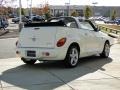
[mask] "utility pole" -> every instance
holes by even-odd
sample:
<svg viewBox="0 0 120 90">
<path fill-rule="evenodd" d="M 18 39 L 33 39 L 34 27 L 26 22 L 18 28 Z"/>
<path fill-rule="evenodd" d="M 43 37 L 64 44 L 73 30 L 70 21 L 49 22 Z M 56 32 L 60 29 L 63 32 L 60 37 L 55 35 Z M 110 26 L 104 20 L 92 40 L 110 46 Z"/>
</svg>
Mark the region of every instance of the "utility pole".
<svg viewBox="0 0 120 90">
<path fill-rule="evenodd" d="M 22 18 L 21 11 L 22 7 L 21 0 L 19 0 L 19 33 L 23 27 Z"/>
<path fill-rule="evenodd" d="M 70 0 L 69 1 L 68 7 L 69 5 L 68 12 L 68 16 L 70 16 Z"/>
<path fill-rule="evenodd" d="M 69 1 L 68 3 L 65 3 L 67 10 L 67 16 L 70 16 L 70 0 Z"/>
<path fill-rule="evenodd" d="M 30 18 L 32 15 L 32 0 L 31 0 L 30 7 Z"/>
<path fill-rule="evenodd" d="M 29 12 L 28 1 L 30 0 L 27 0 L 27 14 L 29 17 Z"/>
<path fill-rule="evenodd" d="M 92 3 L 93 5 L 93 16 L 95 16 L 95 7 L 98 3 L 99 2 L 94 2 Z"/>
<path fill-rule="evenodd" d="M 21 16 L 22 18 L 21 11 L 22 5 L 21 4 L 21 0 L 19 0 L 19 19 L 20 17 L 19 23 L 23 23 L 22 22 Z"/>
</svg>

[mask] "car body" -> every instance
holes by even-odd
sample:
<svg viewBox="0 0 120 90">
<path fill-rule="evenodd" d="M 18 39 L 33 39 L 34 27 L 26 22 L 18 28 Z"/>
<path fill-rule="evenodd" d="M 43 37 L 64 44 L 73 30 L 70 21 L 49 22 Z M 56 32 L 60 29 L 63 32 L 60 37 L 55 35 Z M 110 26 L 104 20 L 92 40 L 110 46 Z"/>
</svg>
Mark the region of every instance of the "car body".
<svg viewBox="0 0 120 90">
<path fill-rule="evenodd" d="M 91 21 L 87 20 L 82 20 L 76 17 L 61 17 L 57 19 L 50 19 L 52 20 L 46 23 L 26 24 L 24 28 L 22 29 L 18 42 L 16 43 L 17 47 L 17 53 L 25 63 L 29 64 L 33 64 L 36 60 L 45 61 L 57 60 L 61 60 L 65 61 L 65 65 L 67 66 L 74 67 L 77 65 L 78 61 L 78 58 L 99 54 L 104 57 L 108 57 L 109 56 L 110 46 L 112 45 L 112 41 L 110 37 L 106 34 L 98 30 Z M 71 63 L 73 62 L 71 61 L 76 62 L 73 64 Z M 74 59 L 77 59 L 77 60 L 74 61 Z M 108 46 L 106 49 L 106 45 Z M 71 60 L 68 59 L 72 59 L 72 61 Z"/>
<path fill-rule="evenodd" d="M 39 16 L 38 15 L 34 16 L 30 16 L 32 17 L 28 16 L 23 16 L 22 18 L 22 22 L 26 23 L 37 22 L 44 22 L 45 20 L 41 17 L 43 16 Z M 14 18 L 13 17 L 12 22 L 17 23 L 19 22 L 19 17 L 15 17 L 17 18 Z"/>
<path fill-rule="evenodd" d="M 9 23 L 8 25 L 8 20 L 5 18 L 0 18 L 0 28 L 4 28 L 4 29 L 8 27 Z"/>
<path fill-rule="evenodd" d="M 15 14 L 9 14 L 9 18 L 16 18 L 18 16 Z"/>
<path fill-rule="evenodd" d="M 106 19 L 104 19 L 104 23 L 109 24 L 116 24 L 116 20 Z"/>
<path fill-rule="evenodd" d="M 31 22 L 31 20 L 28 20 L 30 19 L 24 16 L 22 18 L 22 22 L 27 23 Z M 20 18 L 18 17 L 15 18 L 14 19 L 13 17 L 12 22 L 17 23 L 19 23 Z"/>
<path fill-rule="evenodd" d="M 120 19 L 117 19 L 116 22 L 117 25 L 120 25 Z"/>
<path fill-rule="evenodd" d="M 15 17 L 17 18 L 13 18 L 12 21 L 12 22 L 17 23 L 19 22 L 19 17 Z"/>
<path fill-rule="evenodd" d="M 33 22 L 44 22 L 45 20 L 42 16 L 36 15 L 34 16 L 32 16 L 28 19 L 31 20 Z"/>
</svg>

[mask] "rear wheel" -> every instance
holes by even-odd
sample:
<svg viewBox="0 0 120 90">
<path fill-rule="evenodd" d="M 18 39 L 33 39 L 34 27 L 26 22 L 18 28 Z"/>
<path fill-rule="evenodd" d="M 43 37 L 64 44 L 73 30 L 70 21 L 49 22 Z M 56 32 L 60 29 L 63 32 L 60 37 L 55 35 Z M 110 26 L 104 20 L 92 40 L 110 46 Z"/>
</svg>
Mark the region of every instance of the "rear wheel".
<svg viewBox="0 0 120 90">
<path fill-rule="evenodd" d="M 65 59 L 65 65 L 68 67 L 73 67 L 77 66 L 79 58 L 79 52 L 76 46 L 71 46 L 68 51 Z"/>
<path fill-rule="evenodd" d="M 21 59 L 25 64 L 32 65 L 37 61 L 32 59 L 31 60 L 27 61 L 29 60 L 22 58 Z"/>
<path fill-rule="evenodd" d="M 109 42 L 106 42 L 104 46 L 103 52 L 99 55 L 104 58 L 108 58 L 110 51 L 110 46 Z"/>
</svg>

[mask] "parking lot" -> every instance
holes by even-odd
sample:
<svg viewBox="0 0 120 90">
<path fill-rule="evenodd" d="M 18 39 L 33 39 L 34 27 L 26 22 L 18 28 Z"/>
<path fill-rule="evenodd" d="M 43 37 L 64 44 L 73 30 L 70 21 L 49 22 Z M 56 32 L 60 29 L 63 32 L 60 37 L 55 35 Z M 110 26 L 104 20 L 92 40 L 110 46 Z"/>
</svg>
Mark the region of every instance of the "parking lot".
<svg viewBox="0 0 120 90">
<path fill-rule="evenodd" d="M 115 44 L 111 49 L 110 57 L 107 59 L 100 58 L 99 56 L 94 56 L 85 58 L 81 58 L 79 63 L 77 67 L 75 68 L 70 68 L 72 69 L 65 68 L 62 62 L 52 62 L 54 61 L 48 62 L 38 62 L 34 65 L 33 66 L 29 66 L 25 65 L 15 53 L 15 42 L 16 42 L 18 38 L 16 38 L 19 34 L 18 30 L 18 26 L 17 24 L 13 24 L 11 23 L 9 27 L 6 29 L 9 29 L 9 33 L 6 34 L 2 36 L 0 36 L 0 81 L 0 90 L 119 90 L 120 86 L 119 83 L 120 85 L 120 52 L 119 54 L 120 48 L 120 44 Z"/>
<path fill-rule="evenodd" d="M 18 38 L 12 38 L 10 39 L 1 39 L 0 42 L 1 42 L 0 47 L 1 47 L 0 52 L 0 90 L 27 90 L 25 89 L 30 90 L 62 90 L 120 90 L 120 52 L 119 54 L 120 48 L 120 44 L 115 44 L 117 45 L 112 46 L 110 56 L 108 59 L 104 59 L 97 56 L 94 56 L 80 59 L 80 61 L 77 67 L 75 68 L 70 68 L 72 69 L 65 68 L 62 62 L 38 62 L 34 65 L 32 66 L 28 66 L 23 63 L 20 59 L 20 58 L 15 55 L 15 46 L 14 44 L 17 39 Z M 11 42 L 10 44 L 8 43 Z"/>
</svg>

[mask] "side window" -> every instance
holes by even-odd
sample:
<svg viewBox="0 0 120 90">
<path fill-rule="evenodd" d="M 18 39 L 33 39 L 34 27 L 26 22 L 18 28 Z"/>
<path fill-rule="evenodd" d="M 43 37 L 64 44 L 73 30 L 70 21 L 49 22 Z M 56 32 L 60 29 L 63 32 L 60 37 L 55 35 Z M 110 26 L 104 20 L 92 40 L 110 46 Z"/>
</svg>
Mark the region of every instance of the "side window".
<svg viewBox="0 0 120 90">
<path fill-rule="evenodd" d="M 66 26 L 72 28 L 78 28 L 78 26 L 75 19 L 73 18 L 68 17 L 64 19 Z"/>
<path fill-rule="evenodd" d="M 74 22 L 69 22 L 65 25 L 67 25 L 67 27 L 74 28 L 78 28 L 76 23 Z"/>
<path fill-rule="evenodd" d="M 80 25 L 82 29 L 93 30 L 94 30 L 92 26 L 91 26 L 89 22 L 83 21 L 79 23 L 81 24 Z"/>
</svg>

